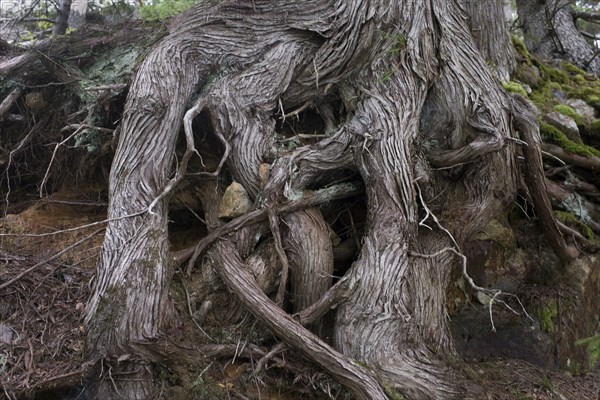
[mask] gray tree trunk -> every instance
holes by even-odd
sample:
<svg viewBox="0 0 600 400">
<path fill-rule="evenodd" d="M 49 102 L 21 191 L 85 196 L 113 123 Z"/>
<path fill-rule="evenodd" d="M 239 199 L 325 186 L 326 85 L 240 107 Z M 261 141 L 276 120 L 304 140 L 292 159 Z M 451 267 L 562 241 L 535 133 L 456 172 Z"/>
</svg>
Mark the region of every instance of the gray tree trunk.
<svg viewBox="0 0 600 400">
<path fill-rule="evenodd" d="M 481 1 L 461 0 L 469 19 L 469 25 L 477 46 L 483 56 L 490 67 L 496 74 L 499 79 L 504 82 L 509 81 L 511 75 L 516 67 L 516 61 L 513 52 L 512 43 L 506 27 L 507 22 L 504 17 L 505 13 L 505 0 L 491 0 Z"/>
<path fill-rule="evenodd" d="M 53 35 L 64 35 L 68 27 L 69 16 L 71 9 L 72 0 L 61 0 L 59 4 L 58 10 L 58 14 L 53 29 Z"/>
<path fill-rule="evenodd" d="M 544 1 L 532 0 L 516 0 L 517 10 L 521 22 L 526 46 L 533 53 L 546 60 L 557 59 L 566 60 L 583 69 L 595 74 L 600 74 L 600 59 L 596 56 L 596 52 L 586 41 L 577 28 L 572 12 L 573 0 L 548 0 Z"/>
<path fill-rule="evenodd" d="M 168 245 L 167 213 L 169 196 L 162 196 L 172 177 L 175 145 L 186 105 L 197 90 L 198 106 L 208 114 L 212 133 L 228 145 L 227 170 L 254 199 L 260 199 L 267 209 L 275 242 L 281 237 L 279 256 L 283 266 L 289 260 L 295 309 L 300 310 L 320 299 L 331 284 L 332 250 L 327 224 L 316 207 L 287 214 L 281 236 L 274 207 L 281 200 L 302 198 L 321 175 L 336 170 L 355 170 L 365 183 L 368 211 L 365 236 L 359 257 L 335 290 L 343 300 L 337 311 L 334 348 L 296 322 L 265 295 L 248 270 L 249 257 L 262 257 L 255 245 L 259 227 L 251 225 L 239 229 L 233 238 L 216 236 L 206 250 L 212 268 L 241 303 L 279 337 L 337 379 L 359 399 L 385 399 L 384 391 L 399 392 L 413 399 L 445 399 L 465 397 L 464 379 L 449 366 L 457 360 L 446 324 L 445 299 L 451 269 L 461 262 L 455 255 L 465 241 L 505 209 L 514 198 L 518 177 L 516 132 L 510 121 L 529 121 L 535 139 L 535 114 L 523 112 L 498 84 L 464 22 L 464 15 L 457 1 L 383 0 L 344 1 L 230 0 L 208 6 L 202 2 L 174 21 L 171 34 L 146 57 L 130 87 L 119 143 L 110 176 L 109 222 L 92 296 L 86 308 L 89 356 L 112 372 L 99 382 L 100 398 L 150 399 L 153 390 L 152 365 L 161 361 L 168 343 L 163 333 L 174 317 L 168 296 L 173 264 Z M 322 111 L 335 133 L 317 143 L 288 151 L 277 151 L 275 116 L 280 109 L 288 112 L 304 107 L 326 110 L 339 103 L 339 114 Z M 221 191 L 203 197 L 209 230 L 219 225 L 214 204 Z M 539 143 L 530 142 L 530 153 L 539 157 Z"/>
<path fill-rule="evenodd" d="M 73 28 L 80 28 L 85 25 L 87 9 L 88 5 L 88 0 L 72 0 L 71 10 L 69 17 L 69 25 Z"/>
</svg>

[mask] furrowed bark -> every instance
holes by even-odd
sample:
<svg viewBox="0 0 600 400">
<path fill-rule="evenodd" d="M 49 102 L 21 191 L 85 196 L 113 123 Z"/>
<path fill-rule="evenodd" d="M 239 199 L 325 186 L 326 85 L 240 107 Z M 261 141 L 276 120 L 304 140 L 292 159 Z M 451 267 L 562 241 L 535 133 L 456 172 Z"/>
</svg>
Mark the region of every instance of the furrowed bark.
<svg viewBox="0 0 600 400">
<path fill-rule="evenodd" d="M 228 287 L 253 314 L 288 344 L 316 363 L 351 390 L 358 399 L 386 400 L 387 397 L 372 374 L 366 369 L 347 357 L 338 353 L 309 331 L 303 328 L 266 296 L 255 284 L 252 277 L 246 273 L 243 267 L 243 262 L 239 257 L 235 248 L 229 240 L 221 240 L 209 251 L 209 255 L 215 263 L 214 267 Z"/>
<path fill-rule="evenodd" d="M 450 251 L 435 257 L 414 257 L 409 254 L 434 254 L 449 246 L 460 252 L 461 245 L 503 210 L 514 199 L 517 179 L 515 133 L 510 124 L 511 113 L 519 113 L 491 74 L 464 23 L 464 16 L 457 1 L 378 0 L 352 1 L 333 0 L 304 2 L 261 0 L 245 3 L 231 0 L 208 6 L 202 2 L 174 21 L 176 28 L 146 59 L 132 85 L 111 177 L 109 217 L 124 217 L 109 223 L 94 293 L 87 307 L 88 342 L 92 357 L 104 358 L 117 374 L 140 371 L 135 382 L 115 379 L 116 391 L 106 381 L 99 392 L 110 398 L 123 391 L 132 399 L 151 395 L 152 370 L 145 367 L 161 360 L 161 353 L 152 350 L 169 320 L 170 306 L 166 296 L 171 269 L 167 238 L 168 196 L 161 197 L 150 214 L 146 207 L 163 193 L 171 175 L 177 134 L 187 102 L 193 94 L 200 99 L 212 133 L 231 148 L 224 171 L 215 178 L 240 182 L 257 205 L 269 206 L 273 234 L 280 228 L 272 212 L 288 197 L 281 211 L 290 211 L 318 201 L 295 202 L 323 173 L 340 169 L 356 169 L 364 181 L 368 206 L 365 235 L 359 257 L 343 280 L 342 292 L 329 291 L 333 254 L 326 221 L 314 207 L 286 215 L 283 245 L 292 267 L 292 284 L 297 310 L 318 303 L 306 312 L 311 320 L 339 302 L 334 333 L 337 352 L 302 327 L 264 295 L 270 282 L 256 283 L 251 270 L 262 263 L 275 264 L 272 248 L 262 254 L 257 240 L 266 233 L 249 225 L 264 219 L 268 211 L 260 208 L 221 226 L 215 215 L 220 192 L 201 195 L 210 233 L 195 247 L 196 256 L 204 250 L 222 281 L 260 321 L 282 339 L 344 384 L 360 399 L 385 399 L 384 390 L 418 399 L 449 399 L 464 396 L 463 378 L 449 366 L 457 359 L 445 321 L 446 290 L 456 259 Z M 325 126 L 337 132 L 315 145 L 287 151 L 277 147 L 275 113 L 310 108 L 322 110 Z M 440 212 L 440 221 L 431 232 L 420 227 L 422 213 Z M 180 261 L 193 255 L 188 249 L 177 256 Z M 341 107 L 334 113 L 328 103 L 333 99 Z M 269 163 L 270 173 L 265 183 L 262 173 Z M 274 10 L 287 18 L 271 19 Z"/>
</svg>

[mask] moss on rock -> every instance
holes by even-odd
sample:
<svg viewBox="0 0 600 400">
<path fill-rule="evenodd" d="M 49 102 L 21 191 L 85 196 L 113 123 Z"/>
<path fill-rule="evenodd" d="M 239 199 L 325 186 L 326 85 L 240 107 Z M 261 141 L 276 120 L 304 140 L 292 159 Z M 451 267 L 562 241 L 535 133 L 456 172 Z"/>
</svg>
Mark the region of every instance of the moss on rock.
<svg viewBox="0 0 600 400">
<path fill-rule="evenodd" d="M 543 138 L 556 144 L 568 151 L 577 154 L 585 156 L 593 156 L 600 157 L 600 151 L 590 146 L 584 144 L 576 143 L 569 139 L 563 132 L 551 125 L 544 122 L 540 122 L 540 132 Z"/>
</svg>

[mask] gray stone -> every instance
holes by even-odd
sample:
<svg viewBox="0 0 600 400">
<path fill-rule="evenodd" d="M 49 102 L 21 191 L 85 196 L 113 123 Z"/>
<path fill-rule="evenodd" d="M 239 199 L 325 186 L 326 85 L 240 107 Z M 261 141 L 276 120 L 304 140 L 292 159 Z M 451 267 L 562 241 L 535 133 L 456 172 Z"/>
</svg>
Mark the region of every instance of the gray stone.
<svg viewBox="0 0 600 400">
<path fill-rule="evenodd" d="M 596 113 L 593 107 L 587 104 L 584 100 L 578 99 L 568 99 L 564 101 L 564 104 L 570 106 L 578 114 L 584 117 L 588 122 L 592 122 L 596 117 Z"/>
<path fill-rule="evenodd" d="M 1 323 L 0 324 L 0 344 L 3 344 L 8 345 L 13 343 L 13 338 L 14 340 L 15 333 L 11 327 L 5 324 Z"/>
<path fill-rule="evenodd" d="M 565 134 L 569 139 L 577 143 L 582 143 L 580 135 L 579 129 L 575 121 L 570 117 L 554 111 L 545 115 L 544 118 L 546 122 L 555 127 Z"/>
<path fill-rule="evenodd" d="M 219 209 L 219 218 L 232 218 L 240 216 L 251 210 L 252 206 L 252 203 L 246 191 L 242 185 L 236 182 L 234 182 L 226 188 Z"/>
</svg>

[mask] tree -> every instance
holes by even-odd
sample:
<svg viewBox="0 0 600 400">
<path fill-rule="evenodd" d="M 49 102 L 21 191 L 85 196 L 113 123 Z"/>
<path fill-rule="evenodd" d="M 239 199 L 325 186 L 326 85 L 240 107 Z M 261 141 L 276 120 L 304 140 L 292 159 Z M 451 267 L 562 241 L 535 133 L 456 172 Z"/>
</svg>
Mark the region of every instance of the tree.
<svg viewBox="0 0 600 400">
<path fill-rule="evenodd" d="M 71 11 L 72 0 L 61 0 L 58 10 L 58 13 L 55 24 L 53 28 L 53 35 L 63 35 L 67 32 L 69 16 Z"/>
<path fill-rule="evenodd" d="M 516 64 L 511 43 L 508 37 L 506 26 L 506 22 L 502 16 L 504 15 L 504 0 L 493 0 L 480 2 L 472 1 L 462 1 L 470 20 L 471 33 L 483 57 L 497 74 L 500 80 L 504 82 L 509 81 L 511 75 L 516 68 Z"/>
<path fill-rule="evenodd" d="M 530 51 L 544 59 L 562 59 L 567 60 L 577 66 L 595 74 L 600 73 L 600 61 L 597 57 L 597 50 L 586 41 L 587 33 L 578 29 L 577 20 L 598 21 L 600 17 L 592 9 L 586 8 L 578 10 L 574 7 L 576 2 L 572 0 L 549 0 L 545 1 L 523 0 L 517 0 L 517 10 L 523 31 L 526 45 Z"/>
<path fill-rule="evenodd" d="M 460 246 L 513 200 L 520 174 L 525 177 L 538 212 L 558 255 L 566 262 L 573 256 L 557 229 L 545 194 L 535 111 L 525 99 L 508 95 L 494 78 L 464 22 L 465 15 L 457 1 L 308 1 L 302 3 L 270 0 L 243 3 L 235 1 L 199 4 L 173 21 L 170 34 L 147 55 L 131 84 L 110 179 L 109 223 L 92 296 L 86 310 L 89 356 L 109 367 L 113 378 L 104 378 L 97 389 L 99 398 L 149 398 L 152 391 L 152 366 L 178 351 L 162 334 L 175 319 L 168 293 L 174 265 L 168 245 L 168 206 L 170 196 L 192 164 L 205 179 L 198 183 L 207 225 L 213 232 L 198 247 L 206 256 L 204 268 L 211 267 L 242 304 L 280 338 L 348 387 L 357 398 L 380 399 L 397 392 L 413 398 L 462 398 L 465 394 L 464 380 L 450 366 L 457 359 L 445 321 L 445 295 L 452 268 L 465 262 Z M 310 286 L 303 285 L 318 275 L 330 276 L 333 255 L 327 226 L 318 208 L 295 209 L 301 201 L 314 204 L 309 189 L 322 189 L 324 173 L 354 170 L 362 179 L 367 201 L 366 228 L 358 259 L 340 281 L 329 290 L 330 279 L 319 279 Z M 293 273 L 292 287 L 297 312 L 315 302 L 304 315 L 312 322 L 331 306 L 337 306 L 334 348 L 302 326 L 265 295 L 250 272 L 252 259 L 273 266 L 273 255 L 283 270 L 276 301 L 282 303 L 288 269 Z M 253 215 L 223 225 L 218 216 L 223 180 L 227 175 L 219 160 L 202 166 L 191 162 L 195 152 L 210 153 L 195 143 L 194 122 L 203 115 L 210 133 L 222 144 L 221 158 L 232 179 L 242 185 L 252 201 L 261 206 Z M 278 110 L 289 118 L 309 108 L 318 111 L 327 137 L 315 143 L 286 151 L 278 150 L 276 117 Z M 182 119 L 187 148 L 174 172 L 172 167 Z M 521 151 L 517 135 L 529 145 L 523 151 L 528 166 L 521 172 L 516 157 Z M 323 196 L 343 195 L 344 187 L 331 186 Z M 274 237 L 266 246 L 257 246 L 257 239 L 269 233 Z M 191 97 L 198 97 L 193 108 L 186 107 Z M 255 223 L 265 217 L 269 225 Z"/>
<path fill-rule="evenodd" d="M 0 181 L 5 202 L 16 196 L 9 189 L 26 180 L 40 193 L 71 179 L 49 175 L 63 164 L 82 166 L 74 174 L 86 177 L 112 163 L 108 185 L 108 224 L 92 293 L 85 309 L 85 329 L 88 361 L 78 369 L 44 381 L 47 386 L 88 376 L 93 398 L 158 398 L 167 373 L 183 377 L 182 368 L 207 364 L 205 356 L 261 357 L 253 376 L 284 346 L 332 376 L 357 398 L 483 398 L 483 394 L 466 378 L 446 323 L 446 299 L 449 283 L 462 273 L 467 289 L 495 303 L 504 293 L 478 286 L 467 274 L 466 257 L 472 237 L 513 203 L 517 190 L 531 204 L 554 252 L 566 265 L 578 252 L 561 237 L 558 227 L 591 249 L 599 248 L 590 235 L 583 238 L 573 214 L 570 227 L 556 223 L 546 192 L 558 194 L 565 205 L 574 184 L 597 197 L 588 174 L 561 167 L 544 176 L 536 109 L 524 98 L 501 89 L 515 65 L 500 2 L 386 0 L 305 2 L 227 0 L 201 3 L 171 21 L 167 37 L 163 23 L 130 23 L 119 29 L 89 26 L 80 32 L 44 40 L 29 49 L 7 46 L 13 57 L 0 63 L 3 99 L 0 112 L 6 142 L 0 150 L 0 164 L 7 166 Z M 561 89 L 574 82 L 596 89 L 594 77 L 571 66 L 567 72 L 541 64 L 521 45 L 518 77 L 537 64 L 540 93 L 557 87 L 547 74 L 561 78 Z M 553 137 L 563 141 L 544 150 L 569 163 L 593 170 L 598 169 L 597 149 L 568 140 L 560 131 Z M 198 221 L 194 245 L 175 251 L 173 222 L 185 207 Z M 260 326 L 261 332 L 241 349 L 222 338 L 228 324 Z M 554 109 L 556 101 L 531 94 L 545 114 Z M 24 272 L 12 278 L 0 273 L 0 290 L 14 284 Z M 183 335 L 195 323 L 200 340 Z M 580 120 L 590 135 L 598 121 Z M 507 82 L 506 89 L 526 92 L 517 82 Z M 165 13 L 182 4 L 165 0 Z M 140 61 L 134 77 L 130 78 L 135 59 Z M 59 161 L 61 152 L 68 153 L 69 161 Z M 69 141 L 80 150 L 65 149 Z M 581 195 L 578 206 L 589 207 Z"/>
</svg>

